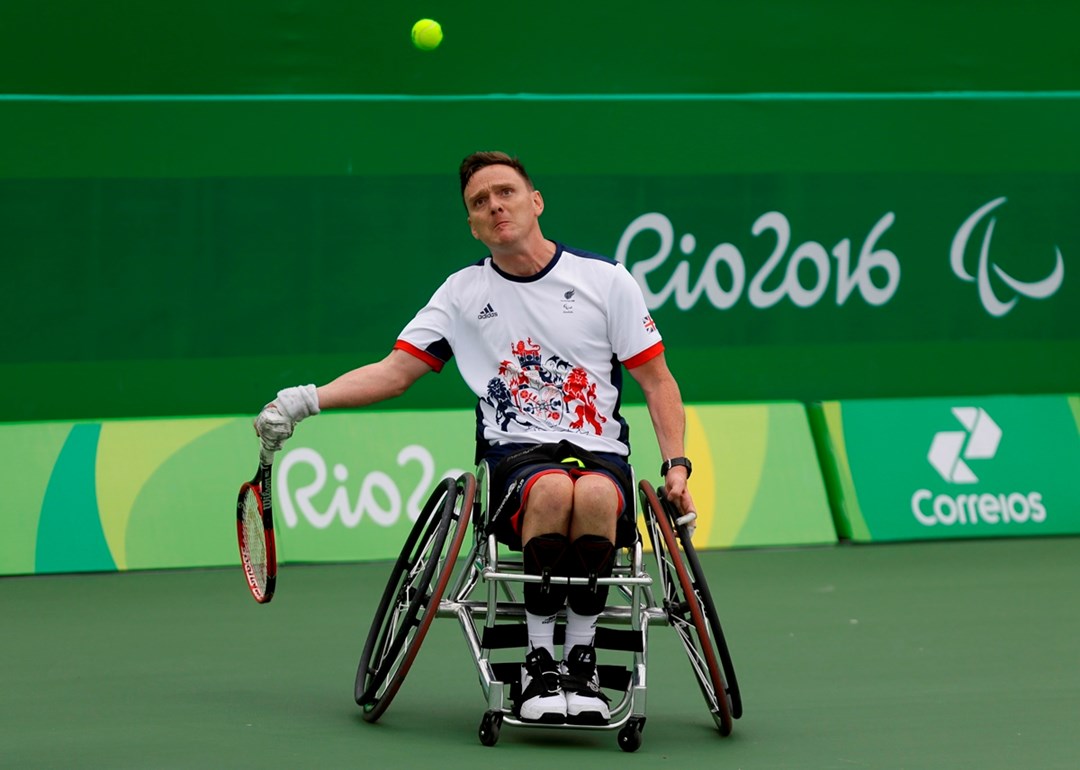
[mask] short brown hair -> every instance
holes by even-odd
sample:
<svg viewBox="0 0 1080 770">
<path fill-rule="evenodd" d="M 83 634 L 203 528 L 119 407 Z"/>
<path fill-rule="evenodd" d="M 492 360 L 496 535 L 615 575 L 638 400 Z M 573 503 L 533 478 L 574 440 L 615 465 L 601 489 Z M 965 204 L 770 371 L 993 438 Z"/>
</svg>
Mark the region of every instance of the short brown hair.
<svg viewBox="0 0 1080 770">
<path fill-rule="evenodd" d="M 485 167 L 493 165 L 505 165 L 511 167 L 521 175 L 530 190 L 535 189 L 532 182 L 521 161 L 517 158 L 500 151 L 479 151 L 469 155 L 461 162 L 459 170 L 461 192 L 463 197 L 468 183 L 474 174 Z"/>
</svg>

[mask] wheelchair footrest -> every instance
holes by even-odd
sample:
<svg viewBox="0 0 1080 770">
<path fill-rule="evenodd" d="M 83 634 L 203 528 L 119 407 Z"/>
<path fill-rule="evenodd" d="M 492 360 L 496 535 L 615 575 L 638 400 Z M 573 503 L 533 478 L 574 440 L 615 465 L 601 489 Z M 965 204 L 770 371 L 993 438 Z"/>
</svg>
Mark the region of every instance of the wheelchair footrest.
<svg viewBox="0 0 1080 770">
<path fill-rule="evenodd" d="M 615 665 L 597 664 L 597 673 L 601 688 L 625 692 L 629 688 L 632 676 L 630 670 L 624 666 Z M 521 671 L 521 663 L 515 662 L 501 662 L 490 664 L 495 680 L 510 684 L 512 702 L 516 702 L 520 693 Z"/>
<path fill-rule="evenodd" d="M 526 648 L 528 644 L 528 629 L 523 623 L 506 623 L 485 627 L 482 636 L 481 647 L 488 650 L 499 649 Z M 630 629 L 614 629 L 600 626 L 596 628 L 594 646 L 599 649 L 616 650 L 631 652 L 643 652 L 644 648 L 643 632 Z M 555 630 L 554 643 L 559 646 L 565 642 L 565 624 L 558 624 Z"/>
</svg>

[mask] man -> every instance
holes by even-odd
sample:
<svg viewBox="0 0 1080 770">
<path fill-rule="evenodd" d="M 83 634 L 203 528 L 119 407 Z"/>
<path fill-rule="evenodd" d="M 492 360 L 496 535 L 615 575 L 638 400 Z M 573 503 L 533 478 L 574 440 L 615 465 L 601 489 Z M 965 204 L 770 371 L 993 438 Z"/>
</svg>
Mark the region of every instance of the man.
<svg viewBox="0 0 1080 770">
<path fill-rule="evenodd" d="M 502 540 L 522 550 L 525 573 L 544 578 L 524 586 L 530 648 L 523 667 L 518 712 L 523 721 L 603 723 L 609 719 L 607 700 L 598 686 L 593 645 L 596 620 L 606 603 L 607 589 L 593 582 L 569 587 L 551 577 L 609 577 L 618 527 L 632 518 L 634 490 L 630 488 L 628 428 L 619 415 L 623 367 L 641 384 L 660 447 L 668 496 L 684 514 L 695 510 L 687 485 L 691 465 L 683 456 L 685 419 L 679 388 L 665 362 L 661 339 L 638 286 L 623 266 L 609 259 L 575 250 L 545 239 L 539 224 L 545 201 L 519 160 L 499 152 L 477 152 L 464 159 L 460 168 L 461 189 L 471 233 L 490 250 L 490 256 L 450 275 L 403 331 L 386 359 L 352 370 L 320 388 L 310 385 L 283 390 L 256 418 L 256 428 L 266 449 L 279 450 L 297 422 L 324 409 L 361 407 L 400 395 L 425 373 L 439 370 L 456 354 L 460 372 L 477 397 L 477 461 L 486 460 L 492 469 L 491 506 Z M 565 660 L 556 664 L 553 637 L 556 615 L 566 607 Z"/>
</svg>

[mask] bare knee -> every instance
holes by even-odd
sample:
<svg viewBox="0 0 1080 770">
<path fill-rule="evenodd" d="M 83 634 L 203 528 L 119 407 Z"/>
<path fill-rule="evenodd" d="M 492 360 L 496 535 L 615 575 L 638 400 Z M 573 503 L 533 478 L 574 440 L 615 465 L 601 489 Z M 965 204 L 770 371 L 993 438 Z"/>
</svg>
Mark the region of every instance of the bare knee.
<svg viewBox="0 0 1080 770">
<path fill-rule="evenodd" d="M 590 474 L 578 478 L 573 488 L 573 516 L 570 535 L 572 540 L 583 535 L 599 535 L 614 541 L 620 497 L 619 493 L 613 481 L 606 476 L 598 474 Z"/>
<path fill-rule="evenodd" d="M 536 535 L 554 533 L 569 534 L 571 515 L 574 509 L 575 495 L 575 483 L 568 475 L 561 473 L 549 473 L 539 477 L 532 483 L 525 505 L 525 511 L 522 529 L 522 541 L 526 542 Z"/>
</svg>

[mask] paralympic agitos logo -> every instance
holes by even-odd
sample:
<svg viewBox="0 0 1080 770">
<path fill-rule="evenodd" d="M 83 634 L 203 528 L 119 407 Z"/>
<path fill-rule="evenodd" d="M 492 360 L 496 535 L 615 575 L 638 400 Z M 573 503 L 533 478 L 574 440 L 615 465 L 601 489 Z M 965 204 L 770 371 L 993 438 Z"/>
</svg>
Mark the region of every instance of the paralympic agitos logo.
<svg viewBox="0 0 1080 770">
<path fill-rule="evenodd" d="M 996 223 L 996 217 L 990 217 L 983 233 L 975 276 L 966 268 L 965 260 L 969 241 L 976 228 L 987 215 L 1006 201 L 1006 197 L 999 197 L 987 203 L 975 211 L 961 226 L 954 237 L 950 252 L 950 264 L 955 275 L 963 281 L 976 283 L 980 300 L 987 312 L 994 317 L 1002 317 L 1012 310 L 1020 296 L 1042 300 L 1053 296 L 1062 285 L 1064 277 L 1064 262 L 1060 248 L 1055 246 L 1056 261 L 1051 273 L 1041 280 L 1029 282 L 1019 281 L 990 260 L 990 248 Z M 997 282 L 991 278 L 991 272 L 996 276 Z"/>
</svg>

